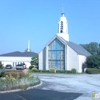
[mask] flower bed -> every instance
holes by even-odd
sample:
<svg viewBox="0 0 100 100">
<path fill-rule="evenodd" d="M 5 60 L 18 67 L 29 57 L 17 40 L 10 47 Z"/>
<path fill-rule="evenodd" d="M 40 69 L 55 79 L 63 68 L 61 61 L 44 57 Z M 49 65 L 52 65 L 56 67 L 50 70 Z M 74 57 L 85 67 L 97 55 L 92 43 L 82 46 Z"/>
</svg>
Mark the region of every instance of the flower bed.
<svg viewBox="0 0 100 100">
<path fill-rule="evenodd" d="M 39 84 L 40 82 L 39 78 L 38 77 L 34 77 L 33 74 L 27 73 L 28 74 L 24 74 L 26 75 L 24 76 L 20 78 L 21 77 L 16 77 L 16 78 L 10 75 L 8 76 L 7 74 L 4 78 L 0 78 L 0 91 L 3 91 L 17 89 L 26 90 L 29 86 L 33 86 Z"/>
</svg>

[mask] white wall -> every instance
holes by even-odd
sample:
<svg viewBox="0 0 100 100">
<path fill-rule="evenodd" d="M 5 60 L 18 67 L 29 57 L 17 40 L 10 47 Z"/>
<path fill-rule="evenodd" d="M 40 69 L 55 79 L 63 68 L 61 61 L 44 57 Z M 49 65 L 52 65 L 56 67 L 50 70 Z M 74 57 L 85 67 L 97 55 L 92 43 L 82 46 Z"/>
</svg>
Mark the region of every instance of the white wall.
<svg viewBox="0 0 100 100">
<path fill-rule="evenodd" d="M 79 59 L 79 71 L 77 72 L 81 73 L 82 71 L 82 66 L 85 61 L 86 61 L 86 56 L 82 55 L 78 55 Z"/>
<path fill-rule="evenodd" d="M 11 64 L 14 68 L 16 65 L 17 64 L 19 63 L 17 62 L 21 63 L 19 62 L 24 62 L 25 63 L 27 68 L 29 68 L 31 59 L 31 57 L 0 57 L 0 60 L 5 67 L 7 64 Z M 14 67 L 13 65 L 14 62 Z"/>
<path fill-rule="evenodd" d="M 86 57 L 82 55 L 78 55 L 70 46 L 66 45 L 65 48 L 65 70 L 72 70 L 70 69 L 74 68 L 78 71 L 77 72 L 81 73 L 82 71 L 82 64 L 85 62 L 86 58 Z M 43 70 L 44 68 L 42 67 L 45 67 L 46 70 L 49 70 L 48 63 L 48 46 L 46 46 L 39 54 L 39 70 Z"/>
<path fill-rule="evenodd" d="M 1 61 L 4 66 L 4 67 L 8 64 L 12 65 L 13 67 L 13 62 L 9 61 L 10 62 L 4 61 L 3 62 Z"/>
<path fill-rule="evenodd" d="M 48 46 L 46 46 L 39 54 L 39 70 L 48 70 Z"/>
<path fill-rule="evenodd" d="M 72 70 L 70 69 L 75 68 L 78 72 L 79 62 L 78 55 L 72 48 L 67 45 L 67 55 L 66 53 L 67 57 L 67 70 Z"/>
<path fill-rule="evenodd" d="M 61 20 L 63 23 L 63 33 L 67 33 L 68 35 L 68 23 L 66 17 L 64 15 L 64 14 L 60 17 L 60 21 L 58 23 L 59 28 L 58 26 L 58 31 L 60 34 L 61 26 Z"/>
<path fill-rule="evenodd" d="M 48 46 L 46 46 L 46 70 L 49 70 L 48 61 Z"/>
<path fill-rule="evenodd" d="M 39 54 L 39 70 L 43 70 L 43 52 L 42 50 Z"/>
<path fill-rule="evenodd" d="M 57 35 L 63 38 L 64 40 L 69 41 L 69 34 L 65 33 L 58 33 Z"/>
<path fill-rule="evenodd" d="M 65 70 L 67 70 L 67 45 L 65 45 Z"/>
</svg>

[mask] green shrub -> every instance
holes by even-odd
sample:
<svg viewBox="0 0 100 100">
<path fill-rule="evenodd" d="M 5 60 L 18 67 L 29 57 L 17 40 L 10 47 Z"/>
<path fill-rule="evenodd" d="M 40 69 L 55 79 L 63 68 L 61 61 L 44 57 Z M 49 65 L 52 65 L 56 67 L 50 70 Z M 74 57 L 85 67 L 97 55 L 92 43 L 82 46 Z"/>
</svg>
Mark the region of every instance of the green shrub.
<svg viewBox="0 0 100 100">
<path fill-rule="evenodd" d="M 5 69 L 0 69 L 0 77 L 4 77 L 5 75 Z"/>
<path fill-rule="evenodd" d="M 55 71 L 55 69 L 54 68 L 50 68 L 49 72 L 50 70 L 50 73 L 54 73 Z"/>
<path fill-rule="evenodd" d="M 5 70 L 3 65 L 0 61 L 0 77 L 3 77 L 5 74 Z"/>
<path fill-rule="evenodd" d="M 65 73 L 65 71 L 63 70 L 57 70 L 56 73 Z"/>
<path fill-rule="evenodd" d="M 42 70 L 38 70 L 38 72 L 42 73 Z"/>
<path fill-rule="evenodd" d="M 30 68 L 28 69 L 31 69 L 35 67 L 32 65 L 28 67 Z"/>
<path fill-rule="evenodd" d="M 51 71 L 47 70 L 42 70 L 43 73 L 49 73 Z"/>
<path fill-rule="evenodd" d="M 73 72 L 69 70 L 66 70 L 65 73 L 70 74 Z"/>
<path fill-rule="evenodd" d="M 0 69 L 3 69 L 4 67 L 2 63 L 0 61 Z"/>
<path fill-rule="evenodd" d="M 34 72 L 37 72 L 38 71 L 37 68 L 33 67 L 35 68 L 32 68 L 33 73 Z"/>
<path fill-rule="evenodd" d="M 20 84 L 20 89 L 24 91 L 27 90 L 28 86 L 29 88 L 29 84 L 22 84 L 21 86 Z"/>
<path fill-rule="evenodd" d="M 34 72 L 46 73 L 50 73 L 50 71 L 48 70 L 38 70 L 36 67 L 34 68 L 29 71 Z"/>
<path fill-rule="evenodd" d="M 21 78 L 25 76 L 25 73 L 23 71 L 19 70 L 10 70 L 6 71 L 5 75 L 12 76 L 15 78 Z"/>
<path fill-rule="evenodd" d="M 31 65 L 32 65 L 36 67 L 37 67 L 38 70 L 38 61 L 39 63 L 38 59 L 38 55 L 35 55 L 37 56 L 33 56 L 31 59 L 31 63 L 30 61 Z"/>
<path fill-rule="evenodd" d="M 67 70 L 57 70 L 56 73 L 64 73 L 68 74 L 73 73 L 71 71 Z"/>
<path fill-rule="evenodd" d="M 99 68 L 100 66 L 100 56 L 96 55 L 92 55 L 92 56 L 87 57 L 86 62 L 88 68 Z"/>
<path fill-rule="evenodd" d="M 76 69 L 74 68 L 72 68 L 71 71 L 73 73 L 77 73 Z"/>
<path fill-rule="evenodd" d="M 100 69 L 96 68 L 87 68 L 86 71 L 86 73 L 91 74 L 100 74 Z"/>
</svg>

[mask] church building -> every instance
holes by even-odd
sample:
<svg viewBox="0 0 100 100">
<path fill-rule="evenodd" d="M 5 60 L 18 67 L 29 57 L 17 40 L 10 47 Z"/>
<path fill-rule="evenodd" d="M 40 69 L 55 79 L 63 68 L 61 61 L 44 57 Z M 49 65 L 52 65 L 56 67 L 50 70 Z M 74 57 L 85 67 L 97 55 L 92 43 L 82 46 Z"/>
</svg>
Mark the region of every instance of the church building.
<svg viewBox="0 0 100 100">
<path fill-rule="evenodd" d="M 39 70 L 49 70 L 51 68 L 55 68 L 57 70 L 72 70 L 70 69 L 74 68 L 78 71 L 77 72 L 81 73 L 82 71 L 82 67 L 84 63 L 86 60 L 87 56 L 90 56 L 91 54 L 89 52 L 79 45 L 74 43 L 69 40 L 68 27 L 68 23 L 64 13 L 61 13 L 60 22 L 59 20 L 58 27 L 58 32 L 47 44 L 44 48 L 39 54 Z"/>
</svg>

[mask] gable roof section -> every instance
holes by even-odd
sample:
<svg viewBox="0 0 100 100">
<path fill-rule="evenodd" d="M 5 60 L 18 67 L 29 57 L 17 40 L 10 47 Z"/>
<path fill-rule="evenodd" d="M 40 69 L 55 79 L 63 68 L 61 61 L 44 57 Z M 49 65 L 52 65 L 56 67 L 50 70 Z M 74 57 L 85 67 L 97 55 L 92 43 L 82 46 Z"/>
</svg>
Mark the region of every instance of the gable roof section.
<svg viewBox="0 0 100 100">
<path fill-rule="evenodd" d="M 63 39 L 58 37 L 60 36 L 56 35 L 45 45 L 47 46 L 54 40 L 57 38 L 57 39 L 65 45 L 66 45 L 66 42 L 62 40 Z"/>
<path fill-rule="evenodd" d="M 23 52 L 15 51 L 17 52 L 13 52 L 0 55 L 0 56 L 13 57 L 32 57 L 36 55 L 37 55 L 37 53 L 31 52 Z"/>
<path fill-rule="evenodd" d="M 76 53 L 81 55 L 90 56 L 91 54 L 85 49 L 81 46 L 70 41 L 69 42 L 65 40 L 61 37 L 58 38 L 60 38 L 64 41 L 65 41 L 67 45 L 71 47 Z"/>
<path fill-rule="evenodd" d="M 81 46 L 72 42 L 69 41 L 67 44 L 76 52 L 81 55 L 90 56 L 91 54 L 85 49 Z"/>
<path fill-rule="evenodd" d="M 77 54 L 87 56 L 91 56 L 91 54 L 85 49 L 81 46 L 70 41 L 67 41 L 61 37 L 57 35 L 55 35 L 46 45 L 45 47 L 49 45 L 53 40 L 57 38 L 59 40 L 65 45 L 67 45 L 71 47 Z"/>
</svg>

